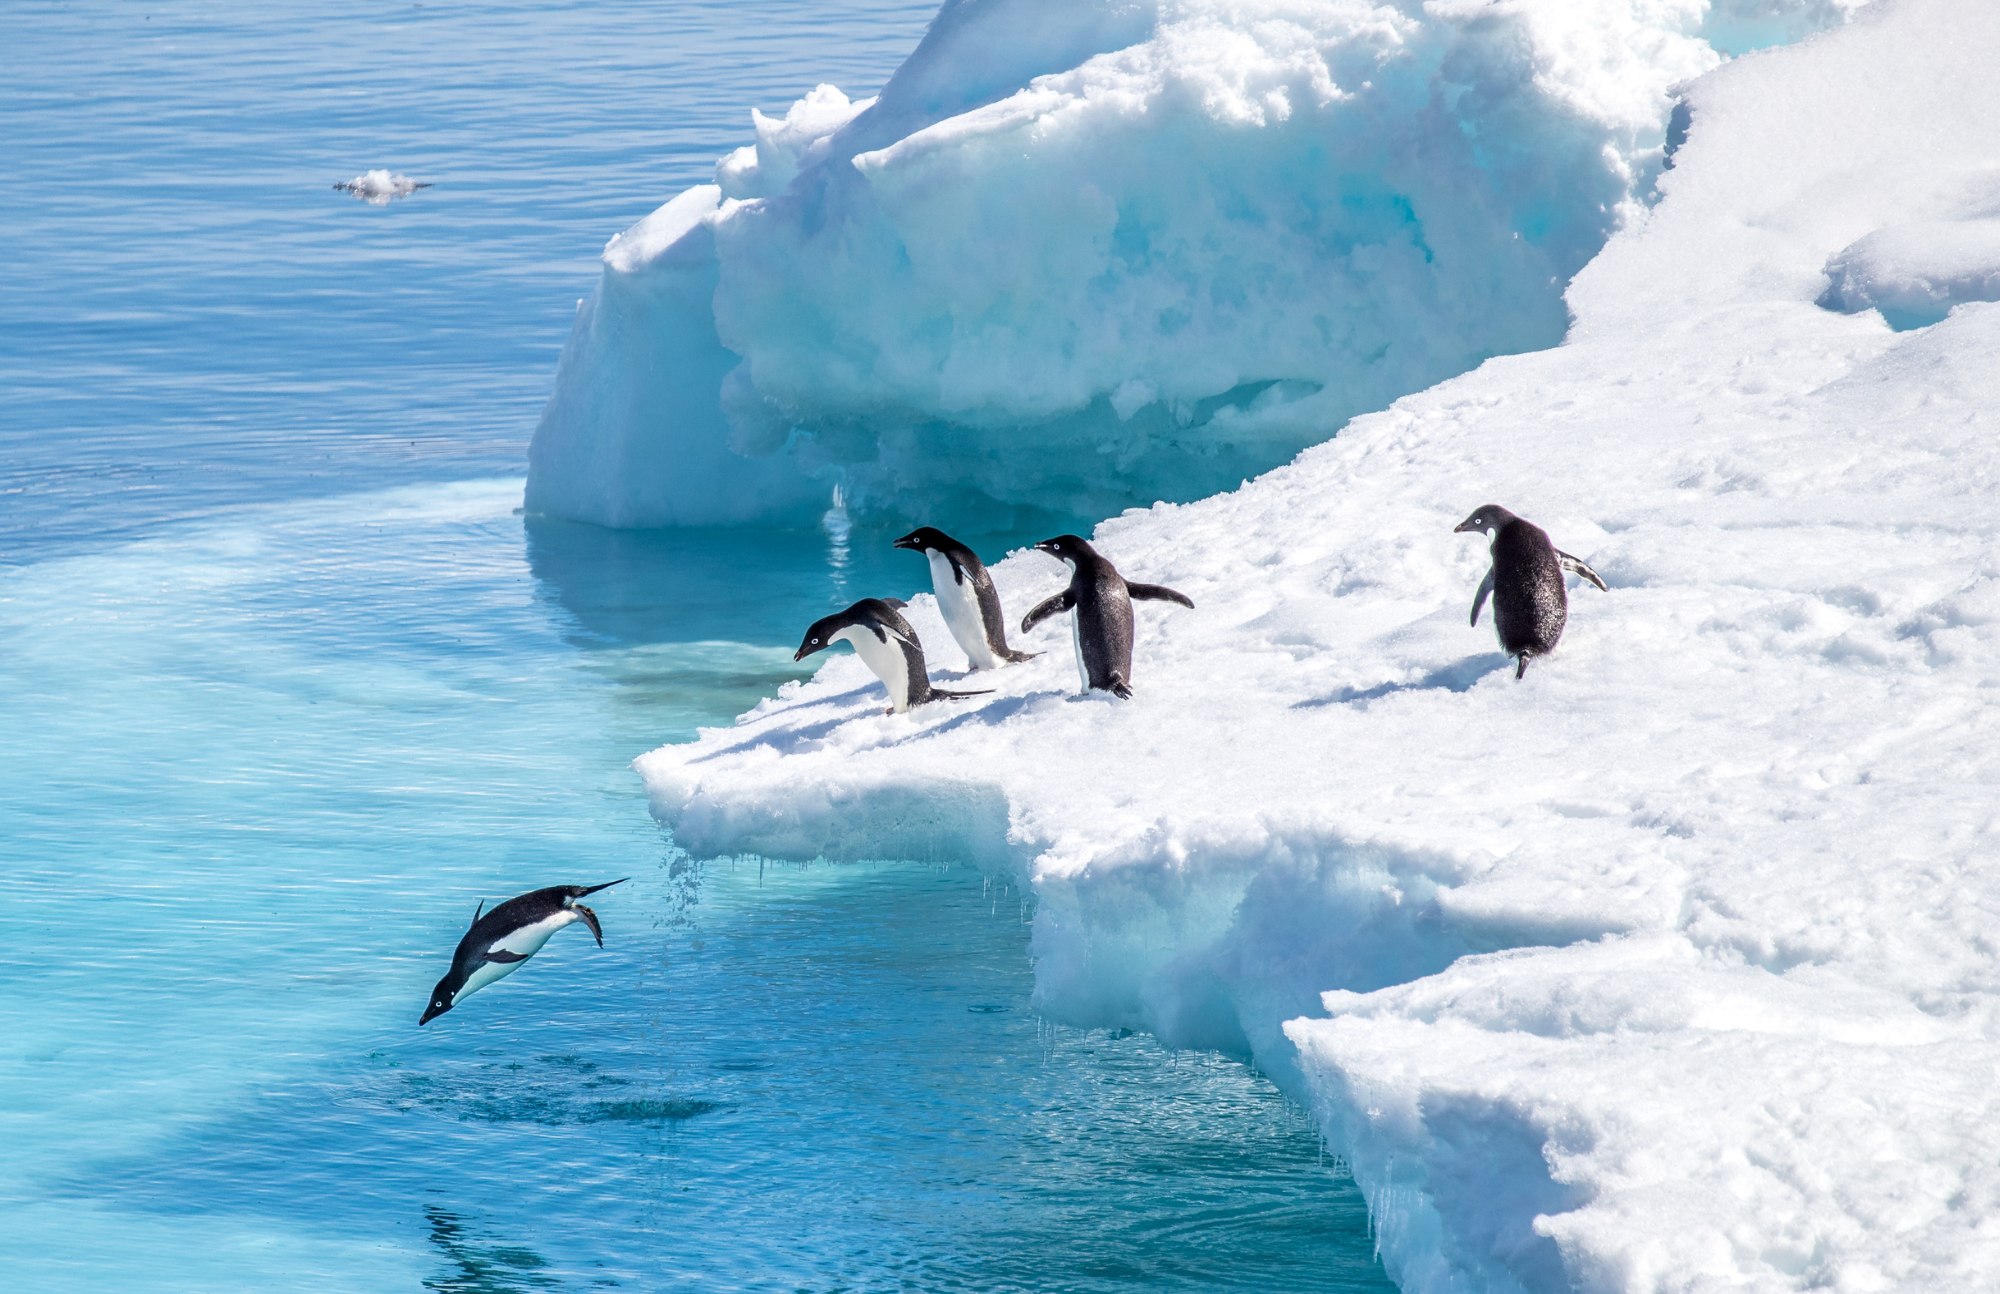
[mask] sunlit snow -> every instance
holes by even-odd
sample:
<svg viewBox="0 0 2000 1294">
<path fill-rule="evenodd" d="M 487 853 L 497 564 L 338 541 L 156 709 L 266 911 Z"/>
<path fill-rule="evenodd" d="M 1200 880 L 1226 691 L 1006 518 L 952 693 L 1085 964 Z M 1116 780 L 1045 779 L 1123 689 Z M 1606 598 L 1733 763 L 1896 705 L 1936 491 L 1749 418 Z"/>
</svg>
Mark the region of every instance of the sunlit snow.
<svg viewBox="0 0 2000 1294">
<path fill-rule="evenodd" d="M 726 728 L 639 760 L 656 812 L 691 851 L 805 857 L 966 857 L 1035 885 L 1038 1004 L 1062 1021 L 1148 1028 L 1170 1042 L 1247 1051 L 1309 1105 L 1373 1202 L 1387 1269 L 1409 1290 L 1989 1289 L 2000 1266 L 2000 867 L 2000 507 L 2000 307 L 1964 285 L 1992 282 L 2000 10 L 1939 0 L 1881 0 L 1843 29 L 1723 64 L 1681 88 L 1690 125 L 1651 209 L 1637 209 L 1568 287 L 1565 344 L 1500 359 L 1399 401 L 1236 491 L 1109 520 L 1094 540 L 1129 576 L 1186 591 L 1197 610 L 1139 617 L 1132 703 L 1079 696 L 1055 622 L 1019 643 L 1044 657 L 986 676 L 994 697 L 884 717 L 879 684 L 845 656 Z M 1134 145 L 1114 104 L 1216 124 L 1270 103 L 1244 91 L 1117 97 L 1173 40 L 1167 22 L 1151 44 L 869 155 L 881 169 L 937 165 L 908 191 L 974 219 L 984 193 L 1029 188 L 1033 167 L 988 191 L 963 150 L 1062 146 L 1105 158 Z M 1574 591 L 1564 642 L 1517 684 L 1489 629 L 1466 624 L 1486 545 L 1451 525 L 1486 501 L 1516 510 L 1605 576 L 1611 592 Z M 1124 366 L 1090 360 L 1111 322 L 1090 322 L 1069 352 L 1009 331 L 965 380 L 1104 396 L 1109 417 L 1203 366 L 1150 331 L 1123 339 Z M 829 411 L 917 386 L 832 353 L 781 370 Z M 1015 619 L 1067 578 L 1044 554 L 984 555 Z M 728 324 L 763 309 L 725 252 L 697 264 Z M 1051 231 L 1023 255 L 1050 256 L 1077 217 L 1052 185 L 1031 192 Z M 909 610 L 943 682 L 958 659 L 932 602 Z M 1555 9 L 1508 3 L 1464 30 L 1535 32 Z M 1250 294 L 1241 317 L 1271 320 L 1274 356 L 1297 339 L 1291 305 Z M 795 308 L 844 299 L 865 259 L 828 265 Z M 943 392 L 959 351 L 915 337 L 912 370 Z M 1570 123 L 1614 172 L 1637 164 L 1604 142 L 1604 99 Z M 868 302 L 856 328 L 922 328 L 894 293 Z M 1633 45 L 1630 29 L 1575 20 L 1566 49 Z M 1255 247 L 1310 301 L 1323 265 Z M 1611 71 L 1636 97 L 1628 122 L 1665 103 L 1666 81 Z M 1040 303 L 1054 320 L 1124 318 L 1084 296 Z M 1483 145 L 1548 159 L 1541 133 L 1500 134 Z M 1926 283 L 1936 322 L 1884 319 Z M 1218 328 L 1202 340 L 1225 369 L 1252 351 Z M 1577 87 L 1553 54 L 1537 64 L 1556 98 Z M 750 235 L 700 214 L 705 249 Z M 1271 69 L 1276 17 L 1241 68 Z M 1278 148 L 1241 173 L 1286 172 L 1299 155 Z M 1427 40 L 1381 8 L 1382 40 Z M 1500 294 L 1465 317 L 1508 320 Z M 970 261 L 1006 240 L 958 242 Z M 1466 5 L 1429 6 L 1440 29 Z"/>
</svg>

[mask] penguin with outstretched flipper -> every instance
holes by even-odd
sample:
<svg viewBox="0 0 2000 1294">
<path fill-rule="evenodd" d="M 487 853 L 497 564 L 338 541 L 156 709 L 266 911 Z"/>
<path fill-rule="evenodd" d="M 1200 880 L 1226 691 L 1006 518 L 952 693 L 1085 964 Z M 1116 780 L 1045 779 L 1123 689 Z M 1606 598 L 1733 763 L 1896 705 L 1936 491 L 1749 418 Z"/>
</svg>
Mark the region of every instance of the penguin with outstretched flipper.
<svg viewBox="0 0 2000 1294">
<path fill-rule="evenodd" d="M 1103 690 L 1130 699 L 1134 619 L 1131 603 L 1135 600 L 1171 601 L 1192 609 L 1194 604 L 1185 595 L 1164 586 L 1127 582 L 1111 563 L 1077 535 L 1061 535 L 1034 545 L 1035 549 L 1057 557 L 1071 568 L 1070 587 L 1035 606 L 1021 622 L 1024 635 L 1047 617 L 1073 610 L 1072 631 L 1078 669 L 1084 690 Z"/>
<path fill-rule="evenodd" d="M 1483 505 L 1453 529 L 1455 533 L 1482 532 L 1489 534 L 1492 563 L 1475 596 L 1470 623 L 1475 626 L 1489 593 L 1493 597 L 1495 629 L 1504 653 L 1518 657 L 1517 680 L 1523 676 L 1530 659 L 1554 650 L 1567 622 L 1567 597 L 1563 571 L 1572 571 L 1607 592 L 1608 585 L 1583 561 L 1554 547 L 1545 531 L 1495 504 Z"/>
<path fill-rule="evenodd" d="M 539 950 L 557 930 L 579 921 L 586 924 L 601 948 L 603 943 L 601 926 L 594 911 L 576 900 L 630 879 L 624 879 L 589 887 L 570 885 L 543 888 L 510 899 L 483 916 L 483 900 L 470 929 L 459 941 L 450 970 L 437 984 L 419 1025 L 452 1009 L 461 999 L 511 973 Z"/>
</svg>

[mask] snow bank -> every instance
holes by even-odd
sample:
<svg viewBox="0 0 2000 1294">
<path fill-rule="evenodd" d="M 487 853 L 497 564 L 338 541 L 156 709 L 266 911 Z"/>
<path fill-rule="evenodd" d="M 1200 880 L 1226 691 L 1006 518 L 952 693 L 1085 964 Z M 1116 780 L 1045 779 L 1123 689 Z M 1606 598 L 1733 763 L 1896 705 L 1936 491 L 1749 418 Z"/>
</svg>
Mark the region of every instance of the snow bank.
<svg viewBox="0 0 2000 1294">
<path fill-rule="evenodd" d="M 966 857 L 1033 883 L 1039 1003 L 1067 1022 L 1145 1027 L 1176 1043 L 1248 1050 L 1311 1108 L 1372 1199 L 1390 1273 L 1414 1290 L 1992 1289 L 2000 1258 L 2000 582 L 2000 305 L 1969 302 L 1919 331 L 1821 306 L 1829 263 L 1883 231 L 1988 219 L 2000 106 L 2000 9 L 1935 0 L 1883 0 L 1844 30 L 1726 64 L 1688 89 L 1689 128 L 1657 207 L 1614 237 L 1569 289 L 1577 321 L 1561 348 L 1499 359 L 1348 426 L 1338 438 L 1229 495 L 1130 513 L 1099 527 L 1098 545 L 1132 576 L 1188 592 L 1197 609 L 1140 604 L 1134 702 L 1079 698 L 1060 625 L 1027 636 L 1046 656 L 989 677 L 996 696 L 884 717 L 879 687 L 845 656 L 727 728 L 639 760 L 658 816 L 697 854 Z M 1488 629 L 1465 624 L 1485 547 L 1450 526 L 1485 501 L 1516 508 L 1608 578 L 1610 593 L 1575 585 L 1565 642 L 1516 684 Z M 1023 552 L 992 568 L 1015 617 L 1065 578 L 1051 558 Z M 942 675 L 961 662 L 932 604 L 909 611 Z"/>
<path fill-rule="evenodd" d="M 1504 0 L 1177 0 L 951 0 L 878 99 L 857 103 L 822 85 L 777 119 L 754 113 L 755 142 L 721 160 L 715 185 L 694 188 L 610 243 L 598 291 L 580 310 L 530 455 L 529 510 L 624 527 L 778 520 L 815 513 L 838 483 L 851 510 L 992 530 L 1037 514 L 1103 516 L 1129 505 L 1204 496 L 1285 461 L 1348 418 L 1500 355 L 1556 344 L 1567 324 L 1562 288 L 1649 192 L 1663 158 L 1672 87 L 1720 62 L 1710 39 L 1746 47 L 1838 20 L 1852 0 Z"/>
</svg>

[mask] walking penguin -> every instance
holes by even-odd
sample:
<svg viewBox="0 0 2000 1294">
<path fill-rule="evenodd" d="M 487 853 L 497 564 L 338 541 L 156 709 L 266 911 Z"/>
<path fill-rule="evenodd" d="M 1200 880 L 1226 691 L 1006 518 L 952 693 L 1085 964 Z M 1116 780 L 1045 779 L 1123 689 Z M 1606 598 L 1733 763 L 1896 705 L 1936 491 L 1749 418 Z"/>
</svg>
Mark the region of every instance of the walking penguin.
<svg viewBox="0 0 2000 1294">
<path fill-rule="evenodd" d="M 1495 629 L 1504 653 L 1518 657 L 1517 680 L 1523 676 L 1530 659 L 1554 650 L 1566 624 L 1568 606 L 1563 571 L 1572 571 L 1606 592 L 1609 586 L 1586 563 L 1555 548 L 1545 531 L 1498 505 L 1485 504 L 1454 528 L 1454 533 L 1479 531 L 1492 535 L 1490 548 L 1492 563 L 1477 592 L 1470 617 L 1474 627 L 1489 593 L 1493 596 Z"/>
<path fill-rule="evenodd" d="M 1126 582 L 1112 564 L 1080 537 L 1066 534 L 1035 544 L 1035 548 L 1063 560 L 1072 570 L 1069 588 L 1034 607 L 1021 622 L 1025 634 L 1046 618 L 1073 609 L 1072 629 L 1078 667 L 1084 690 L 1101 690 L 1129 700 L 1133 638 L 1132 600 L 1173 601 L 1191 609 L 1194 604 L 1185 595 L 1164 586 Z"/>
<path fill-rule="evenodd" d="M 576 900 L 629 879 L 588 887 L 568 885 L 543 888 L 512 898 L 482 916 L 483 900 L 470 929 L 459 941 L 450 970 L 436 985 L 420 1025 L 453 1008 L 461 999 L 511 973 L 537 952 L 557 930 L 578 921 L 584 922 L 602 948 L 602 932 L 595 911 Z"/>
<path fill-rule="evenodd" d="M 920 551 L 927 557 L 935 596 L 950 633 L 965 652 L 971 669 L 997 669 L 1004 663 L 1023 662 L 1038 654 L 1015 651 L 1006 644 L 1003 612 L 997 592 L 983 563 L 968 547 L 935 528 L 926 525 L 894 541 L 894 548 Z"/>
</svg>

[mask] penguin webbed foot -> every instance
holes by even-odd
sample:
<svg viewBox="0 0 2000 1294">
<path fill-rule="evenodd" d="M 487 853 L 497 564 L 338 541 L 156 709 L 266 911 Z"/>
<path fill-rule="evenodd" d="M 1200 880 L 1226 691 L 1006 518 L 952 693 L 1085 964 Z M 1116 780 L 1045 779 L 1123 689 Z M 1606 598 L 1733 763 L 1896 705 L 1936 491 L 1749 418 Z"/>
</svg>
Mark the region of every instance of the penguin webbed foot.
<svg viewBox="0 0 2000 1294">
<path fill-rule="evenodd" d="M 1114 674 L 1110 684 L 1107 690 L 1113 695 L 1119 698 L 1128 700 L 1132 699 L 1133 693 L 1129 686 L 1123 678 Z"/>
</svg>

